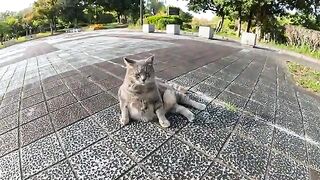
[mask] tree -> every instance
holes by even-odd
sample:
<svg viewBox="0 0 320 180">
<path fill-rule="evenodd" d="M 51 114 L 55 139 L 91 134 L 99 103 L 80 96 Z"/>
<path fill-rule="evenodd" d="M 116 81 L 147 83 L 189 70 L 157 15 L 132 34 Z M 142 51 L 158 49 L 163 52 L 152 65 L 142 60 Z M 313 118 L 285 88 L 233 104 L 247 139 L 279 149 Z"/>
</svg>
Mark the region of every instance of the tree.
<svg viewBox="0 0 320 180">
<path fill-rule="evenodd" d="M 186 23 L 190 23 L 191 22 L 193 18 L 192 14 L 188 13 L 189 12 L 185 12 L 181 10 L 180 11 L 179 15 L 182 21 Z"/>
<path fill-rule="evenodd" d="M 3 22 L 5 21 L 0 21 L 0 42 L 2 46 L 3 44 L 3 42 L 6 35 L 10 32 L 10 28 L 7 23 Z"/>
<path fill-rule="evenodd" d="M 231 9 L 230 8 L 233 2 L 232 0 L 190 0 L 188 4 L 189 11 L 190 10 L 197 12 L 201 11 L 206 12 L 204 11 L 209 10 L 215 12 L 217 16 L 221 17 L 221 21 L 219 23 L 217 29 L 216 27 L 216 32 L 220 32 L 223 26 L 225 18 L 225 16 L 229 15 Z"/>
<path fill-rule="evenodd" d="M 148 1 L 148 2 L 146 6 L 146 9 L 151 12 L 152 15 L 156 15 L 158 13 L 165 7 L 163 3 L 157 0 L 152 0 Z"/>
<path fill-rule="evenodd" d="M 9 26 L 10 28 L 11 26 L 12 35 L 13 33 L 14 37 L 15 37 L 19 36 L 17 34 L 18 32 L 17 31 L 19 22 L 17 18 L 13 16 L 9 16 L 6 18 L 6 22 Z"/>
<path fill-rule="evenodd" d="M 38 13 L 41 16 L 43 16 L 47 18 L 50 23 L 50 26 L 51 34 L 53 34 L 53 31 L 56 31 L 56 22 L 58 14 L 60 13 L 61 3 L 59 0 L 37 0 L 34 4 L 34 11 Z"/>
</svg>

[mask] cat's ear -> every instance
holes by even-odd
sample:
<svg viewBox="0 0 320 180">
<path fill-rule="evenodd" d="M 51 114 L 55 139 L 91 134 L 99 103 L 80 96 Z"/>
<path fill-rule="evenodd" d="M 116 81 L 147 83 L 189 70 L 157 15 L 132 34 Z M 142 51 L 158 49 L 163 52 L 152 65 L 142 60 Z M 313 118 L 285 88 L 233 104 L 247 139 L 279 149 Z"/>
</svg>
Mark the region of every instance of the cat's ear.
<svg viewBox="0 0 320 180">
<path fill-rule="evenodd" d="M 124 57 L 123 59 L 126 65 L 129 66 L 133 66 L 136 62 L 137 61 Z"/>
<path fill-rule="evenodd" d="M 146 63 L 153 64 L 154 59 L 154 55 L 150 56 L 150 57 L 146 59 Z"/>
</svg>

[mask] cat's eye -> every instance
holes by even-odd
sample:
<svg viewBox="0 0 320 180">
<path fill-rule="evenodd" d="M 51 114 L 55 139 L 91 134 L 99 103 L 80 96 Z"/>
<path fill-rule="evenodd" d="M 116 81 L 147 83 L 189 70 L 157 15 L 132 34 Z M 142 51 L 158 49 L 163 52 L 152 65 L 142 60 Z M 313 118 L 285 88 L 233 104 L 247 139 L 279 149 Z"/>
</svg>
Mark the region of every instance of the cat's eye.
<svg viewBox="0 0 320 180">
<path fill-rule="evenodd" d="M 140 74 L 136 74 L 136 76 L 135 74 L 136 78 L 140 78 Z"/>
</svg>

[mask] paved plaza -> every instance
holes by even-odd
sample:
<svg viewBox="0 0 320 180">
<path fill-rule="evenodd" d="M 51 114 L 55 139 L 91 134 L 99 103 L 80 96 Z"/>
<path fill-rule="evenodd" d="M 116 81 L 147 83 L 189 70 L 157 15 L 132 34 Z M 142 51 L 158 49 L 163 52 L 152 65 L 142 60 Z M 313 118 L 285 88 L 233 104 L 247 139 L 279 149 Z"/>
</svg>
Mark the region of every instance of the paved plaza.
<svg viewBox="0 0 320 180">
<path fill-rule="evenodd" d="M 272 51 L 242 47 L 235 43 L 218 40 L 207 40 L 184 36 L 171 36 L 160 33 L 146 34 L 124 30 L 105 30 L 99 31 L 64 34 L 27 42 L 0 50 L 0 179 L 157 179 L 161 180 L 174 179 L 184 180 L 209 179 L 301 179 L 320 180 L 320 98 L 296 86 L 286 68 L 285 63 L 286 59 Z M 122 58 L 125 56 L 137 59 L 147 57 L 155 54 L 155 68 L 157 77 L 188 88 L 187 95 L 193 99 L 207 104 L 206 110 L 202 111 L 191 109 L 196 115 L 194 122 L 189 122 L 182 116 L 168 113 L 168 118 L 173 125 L 165 130 L 156 122 L 149 123 L 133 122 L 124 127 L 120 126 L 117 93 L 125 74 L 124 64 Z"/>
</svg>

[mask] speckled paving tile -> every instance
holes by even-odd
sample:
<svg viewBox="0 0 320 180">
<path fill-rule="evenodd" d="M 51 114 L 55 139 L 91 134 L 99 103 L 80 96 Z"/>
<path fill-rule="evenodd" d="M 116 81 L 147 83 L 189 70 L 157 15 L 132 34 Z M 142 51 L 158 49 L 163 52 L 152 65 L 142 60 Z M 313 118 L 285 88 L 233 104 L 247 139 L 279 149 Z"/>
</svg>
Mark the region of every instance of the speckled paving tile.
<svg viewBox="0 0 320 180">
<path fill-rule="evenodd" d="M 241 180 L 249 180 L 249 178 L 247 178 L 235 171 L 225 166 L 220 164 L 217 162 L 213 162 L 213 163 L 210 168 L 207 172 L 201 179 L 206 180 L 236 180 L 234 179 Z"/>
<path fill-rule="evenodd" d="M 63 82 L 57 77 L 59 76 L 55 76 L 53 77 L 56 78 L 51 81 L 46 81 L 46 82 L 42 84 L 43 89 L 46 91 L 52 88 L 63 85 Z"/>
<path fill-rule="evenodd" d="M 224 129 L 216 129 L 216 128 L 212 126 L 208 126 L 207 124 L 195 123 L 190 123 L 180 131 L 177 135 L 179 137 L 185 141 L 189 142 L 191 144 L 198 149 L 204 152 L 208 155 L 213 157 L 214 159 L 218 153 L 228 137 L 230 133 L 228 130 Z"/>
<path fill-rule="evenodd" d="M 319 144 L 317 147 L 316 145 L 307 143 L 308 150 L 309 164 L 311 166 L 315 168 L 320 171 L 320 149 Z"/>
<path fill-rule="evenodd" d="M 118 79 L 111 76 L 110 78 L 100 81 L 96 82 L 102 86 L 104 90 L 108 90 L 121 85 L 122 83 L 122 81 Z"/>
<path fill-rule="evenodd" d="M 310 168 L 310 170 L 309 168 L 311 180 L 319 180 L 320 178 L 320 170 L 318 171 Z"/>
<path fill-rule="evenodd" d="M 241 118 L 240 123 L 239 130 L 241 134 L 245 135 L 248 139 L 256 141 L 262 144 L 263 145 L 270 146 L 273 134 L 274 128 L 266 123 L 261 121 L 255 116 L 250 115 L 248 114 L 244 114 Z"/>
<path fill-rule="evenodd" d="M 15 102 L 15 103 L 10 104 L 1 108 L 0 109 L 0 119 L 4 118 L 15 113 L 19 110 L 19 102 Z"/>
<path fill-rule="evenodd" d="M 282 131 L 276 130 L 274 135 L 273 144 L 273 148 L 275 148 L 277 150 L 282 152 L 282 153 L 286 154 L 291 157 L 302 162 L 305 162 L 307 158 L 306 154 L 306 150 L 305 141 L 294 136 L 288 134 Z"/>
<path fill-rule="evenodd" d="M 76 103 L 60 109 L 56 111 L 51 113 L 52 122 L 54 126 L 55 129 L 58 130 L 77 121 L 86 117 L 89 115 L 85 109 L 78 103 Z"/>
<path fill-rule="evenodd" d="M 203 80 L 208 77 L 208 75 L 200 73 L 198 73 L 195 71 L 191 72 L 190 72 L 184 75 L 174 79 L 173 82 L 174 82 L 180 85 L 187 87 L 191 87 L 195 85 Z"/>
<path fill-rule="evenodd" d="M 207 106 L 206 110 L 197 115 L 195 122 L 202 123 L 212 126 L 213 126 L 218 129 L 222 128 L 233 129 L 233 128 L 238 121 L 240 117 L 240 116 L 239 112 L 236 112 L 228 110 L 227 108 L 217 104 L 214 101 Z"/>
<path fill-rule="evenodd" d="M 116 99 L 111 95 L 107 93 L 103 92 L 103 93 L 98 94 L 82 101 L 82 104 L 93 114 L 104 109 L 109 107 L 119 102 L 118 101 L 117 99 Z"/>
<path fill-rule="evenodd" d="M 245 87 L 247 86 L 242 86 L 236 83 L 231 83 L 233 84 L 229 84 L 231 85 L 227 87 L 227 89 L 228 91 L 239 95 L 245 98 L 248 98 L 250 96 L 253 89 L 253 87 L 251 88 Z"/>
<path fill-rule="evenodd" d="M 137 166 L 135 166 L 135 167 L 119 178 L 119 180 L 153 180 L 153 178 L 151 177 L 139 167 Z"/>
<path fill-rule="evenodd" d="M 59 85 L 59 86 L 49 89 L 45 91 L 44 92 L 45 96 L 47 100 L 57 96 L 65 93 L 69 91 L 66 85 Z"/>
<path fill-rule="evenodd" d="M 32 180 L 47 179 L 64 179 L 73 180 L 77 178 L 74 175 L 70 166 L 66 161 L 63 161 L 51 167 L 46 170 L 41 172 L 38 174 L 28 179 Z"/>
<path fill-rule="evenodd" d="M 308 174 L 308 169 L 306 166 L 296 162 L 291 159 L 289 159 L 278 153 L 274 152 L 272 152 L 271 158 L 270 167 L 268 171 L 267 179 L 273 180 L 288 179 L 294 180 L 298 179 L 301 180 L 305 179 L 309 179 Z"/>
<path fill-rule="evenodd" d="M 113 140 L 119 144 L 123 148 L 137 161 L 139 161 L 148 155 L 167 140 L 170 136 L 163 131 L 162 129 L 158 128 L 151 123 L 149 122 L 141 122 L 135 121 L 130 124 L 131 125 L 126 126 L 113 134 L 112 133 Z"/>
<path fill-rule="evenodd" d="M 305 134 L 304 133 L 304 129 L 303 122 L 301 117 L 291 116 L 284 113 L 281 113 L 277 111 L 276 120 L 276 124 L 296 133 L 296 134 L 301 135 Z"/>
<path fill-rule="evenodd" d="M 232 93 L 228 91 L 224 91 L 216 98 L 224 102 L 231 104 L 232 105 L 236 107 L 234 108 L 239 108 L 241 109 L 245 107 L 246 103 L 249 100 L 247 99 L 246 98 L 236 94 Z"/>
<path fill-rule="evenodd" d="M 211 77 L 207 79 L 202 82 L 202 83 L 207 84 L 223 91 L 230 83 L 230 82 L 222 80 L 223 79 L 213 78 L 215 77 Z"/>
<path fill-rule="evenodd" d="M 264 146 L 258 145 L 238 135 L 233 135 L 230 140 L 228 144 L 222 151 L 219 157 L 223 160 L 223 162 L 229 165 L 238 170 L 242 173 L 252 178 L 259 179 L 263 178 L 266 170 L 269 154 L 269 149 Z"/>
<path fill-rule="evenodd" d="M 50 121 L 50 117 L 47 115 L 33 121 L 23 125 L 20 128 L 20 136 L 21 146 L 24 146 L 45 136 L 51 133 L 53 133 L 53 128 Z"/>
<path fill-rule="evenodd" d="M 217 97 L 222 91 L 222 90 L 217 89 L 212 86 L 202 83 L 200 83 L 195 86 L 191 88 L 191 91 L 196 92 L 200 92 L 209 97 L 213 99 Z"/>
<path fill-rule="evenodd" d="M 121 112 L 120 109 L 119 104 L 118 104 L 104 110 L 97 113 L 90 117 L 94 120 L 109 133 L 112 133 L 116 131 L 121 128 L 120 119 Z"/>
<path fill-rule="evenodd" d="M 258 116 L 264 120 L 265 121 L 269 122 L 274 123 L 275 119 L 275 109 L 274 105 L 269 106 L 265 106 L 260 103 L 255 101 L 249 100 L 245 108 L 245 110 Z"/>
<path fill-rule="evenodd" d="M 8 153 L 18 148 L 18 128 L 14 129 L 1 135 L 0 138 L 0 157 L 7 153 Z"/>
<path fill-rule="evenodd" d="M 55 163 L 63 159 L 64 155 L 62 150 L 56 137 L 55 134 L 53 134 L 48 136 L 30 144 L 26 146 L 21 149 L 21 161 L 23 177 L 26 178 L 36 173 L 41 171 L 42 169 L 46 168 Z"/>
<path fill-rule="evenodd" d="M 71 125 L 57 132 L 58 135 L 61 140 L 62 146 L 67 154 L 69 156 L 74 153 L 86 147 L 104 137 L 107 135 L 106 131 L 104 130 L 93 121 L 91 117 L 90 117 Z"/>
<path fill-rule="evenodd" d="M 20 95 L 19 94 L 16 96 L 8 96 L 10 97 L 5 96 L 2 100 L 0 108 L 1 107 L 3 107 L 13 103 L 21 101 L 20 100 Z"/>
<path fill-rule="evenodd" d="M 92 96 L 101 92 L 102 92 L 102 89 L 96 85 L 95 84 L 91 84 L 93 85 L 86 86 L 82 88 L 78 89 L 72 90 L 72 92 L 76 97 L 78 100 L 82 100 Z"/>
<path fill-rule="evenodd" d="M 2 119 L 0 119 L 0 125 L 1 123 L 0 130 L 0 134 L 4 133 L 18 126 L 18 115 L 16 112 L 15 114 L 8 116 Z"/>
<path fill-rule="evenodd" d="M 15 151 L 11 153 L 4 156 L 0 158 L 0 179 L 21 179 L 20 169 L 19 162 L 19 152 L 17 151 Z"/>
<path fill-rule="evenodd" d="M 81 179 L 115 179 L 134 165 L 134 162 L 129 159 L 123 152 L 119 150 L 117 146 L 108 138 L 106 138 L 91 146 L 70 158 L 70 161 L 77 175 Z"/>
<path fill-rule="evenodd" d="M 63 94 L 59 96 L 53 98 L 47 101 L 48 108 L 49 112 L 52 112 L 69 105 L 77 102 L 76 98 L 69 92 L 64 94 Z"/>
<path fill-rule="evenodd" d="M 22 99 L 21 104 L 21 109 L 24 109 L 39 103 L 43 101 L 44 101 L 44 97 L 42 93 L 39 93 L 37 94 L 24 99 Z"/>
<path fill-rule="evenodd" d="M 47 108 L 45 103 L 43 102 L 38 104 L 25 109 L 20 112 L 20 124 L 23 124 L 31 121 L 47 114 L 48 114 Z"/>
<path fill-rule="evenodd" d="M 150 156 L 142 162 L 143 167 L 147 169 L 152 175 L 158 179 L 162 180 L 171 179 L 199 179 L 205 172 L 208 169 L 211 162 L 207 157 L 176 139 L 172 139 L 166 143 L 160 148 L 156 151 Z"/>
<path fill-rule="evenodd" d="M 23 98 L 25 98 L 35 95 L 39 93 L 42 93 L 42 90 L 39 84 L 38 86 L 28 89 L 24 89 L 22 95 Z"/>
</svg>

